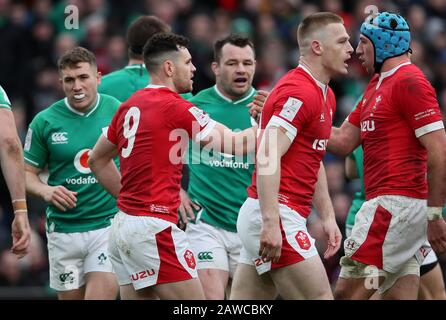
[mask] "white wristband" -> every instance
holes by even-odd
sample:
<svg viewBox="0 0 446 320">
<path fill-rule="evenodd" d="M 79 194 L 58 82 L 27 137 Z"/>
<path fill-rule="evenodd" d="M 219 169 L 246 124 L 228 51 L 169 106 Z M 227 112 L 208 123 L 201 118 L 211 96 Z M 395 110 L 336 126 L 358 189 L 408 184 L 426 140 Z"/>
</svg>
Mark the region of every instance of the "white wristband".
<svg viewBox="0 0 446 320">
<path fill-rule="evenodd" d="M 427 207 L 427 217 L 429 221 L 437 220 L 442 219 L 442 207 Z"/>
</svg>

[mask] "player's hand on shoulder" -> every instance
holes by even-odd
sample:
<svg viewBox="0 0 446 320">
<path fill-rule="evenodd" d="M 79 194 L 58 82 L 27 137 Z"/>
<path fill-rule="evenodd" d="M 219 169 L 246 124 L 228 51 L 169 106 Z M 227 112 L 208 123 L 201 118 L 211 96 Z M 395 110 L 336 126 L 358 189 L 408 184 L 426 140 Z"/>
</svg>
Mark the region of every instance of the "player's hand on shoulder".
<svg viewBox="0 0 446 320">
<path fill-rule="evenodd" d="M 262 108 L 270 92 L 265 90 L 258 90 L 256 94 L 253 98 L 253 102 L 249 105 L 255 105 Z"/>
<path fill-rule="evenodd" d="M 63 186 L 48 186 L 43 192 L 43 199 L 57 208 L 62 211 L 67 211 L 68 209 L 72 209 L 76 207 L 77 199 L 77 193 L 69 190 Z"/>
<path fill-rule="evenodd" d="M 442 218 L 437 220 L 428 220 L 428 240 L 431 245 L 433 249 L 437 254 L 441 254 L 446 252 L 446 221 Z"/>
<path fill-rule="evenodd" d="M 253 102 L 252 102 L 246 106 L 250 108 L 249 112 L 252 118 L 254 118 L 257 123 L 259 122 L 260 115 L 267 97 L 269 94 L 269 92 L 264 90 L 258 90 L 256 95 L 253 98 Z"/>
</svg>

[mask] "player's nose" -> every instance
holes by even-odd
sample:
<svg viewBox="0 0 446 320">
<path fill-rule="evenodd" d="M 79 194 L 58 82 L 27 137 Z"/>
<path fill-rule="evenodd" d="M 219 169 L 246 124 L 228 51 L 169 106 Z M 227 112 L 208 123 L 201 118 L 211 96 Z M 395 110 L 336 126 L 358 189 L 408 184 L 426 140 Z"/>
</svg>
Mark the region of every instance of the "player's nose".
<svg viewBox="0 0 446 320">
<path fill-rule="evenodd" d="M 237 71 L 238 73 L 242 73 L 246 72 L 246 68 L 244 64 L 243 63 L 239 63 L 237 66 L 236 72 Z"/>
<path fill-rule="evenodd" d="M 351 44 L 349 40 L 348 43 L 348 49 L 347 51 L 350 56 L 354 51 L 354 49 Z"/>
<path fill-rule="evenodd" d="M 78 91 L 82 89 L 81 82 L 79 79 L 75 79 L 74 82 L 73 90 Z"/>
</svg>

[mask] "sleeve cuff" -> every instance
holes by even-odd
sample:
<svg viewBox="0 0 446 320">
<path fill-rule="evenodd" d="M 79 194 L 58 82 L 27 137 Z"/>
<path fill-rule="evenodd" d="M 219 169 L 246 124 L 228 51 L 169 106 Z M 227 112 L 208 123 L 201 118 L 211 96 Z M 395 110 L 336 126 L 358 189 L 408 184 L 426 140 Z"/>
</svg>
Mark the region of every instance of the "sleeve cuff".
<svg viewBox="0 0 446 320">
<path fill-rule="evenodd" d="M 277 116 L 272 116 L 266 127 L 267 128 L 271 126 L 275 126 L 284 128 L 286 130 L 286 134 L 292 143 L 293 142 L 297 134 L 297 129 L 292 125 L 283 119 Z"/>
<path fill-rule="evenodd" d="M 108 127 L 109 129 L 108 125 L 107 127 L 102 128 L 102 133 L 107 139 L 108 141 Z"/>
<path fill-rule="evenodd" d="M 211 119 L 208 123 L 195 137 L 195 142 L 198 142 L 206 138 L 215 126 L 217 123 L 216 121 Z"/>
<path fill-rule="evenodd" d="M 26 162 L 30 164 L 35 167 L 39 168 L 41 167 L 40 164 L 26 157 L 24 157 L 25 161 Z"/>
<path fill-rule="evenodd" d="M 434 122 L 426 125 L 415 130 L 415 134 L 417 138 L 418 138 L 426 134 L 437 130 L 444 129 L 444 126 L 443 121 L 439 120 L 441 121 Z"/>
</svg>

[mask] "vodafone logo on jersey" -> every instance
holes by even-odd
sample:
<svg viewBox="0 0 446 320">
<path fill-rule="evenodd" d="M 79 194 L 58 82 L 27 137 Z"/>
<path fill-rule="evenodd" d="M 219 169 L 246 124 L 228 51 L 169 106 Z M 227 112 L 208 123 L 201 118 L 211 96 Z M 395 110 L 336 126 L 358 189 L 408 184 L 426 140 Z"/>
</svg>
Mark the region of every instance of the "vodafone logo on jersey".
<svg viewBox="0 0 446 320">
<path fill-rule="evenodd" d="M 76 155 L 74 159 L 74 165 L 77 170 L 81 173 L 86 174 L 90 174 L 91 170 L 88 165 L 88 161 L 89 153 L 92 149 L 81 149 Z"/>
<path fill-rule="evenodd" d="M 311 245 L 310 239 L 306 233 L 302 231 L 299 231 L 296 236 L 296 238 L 297 242 L 302 249 L 306 250 L 310 249 Z"/>
</svg>

